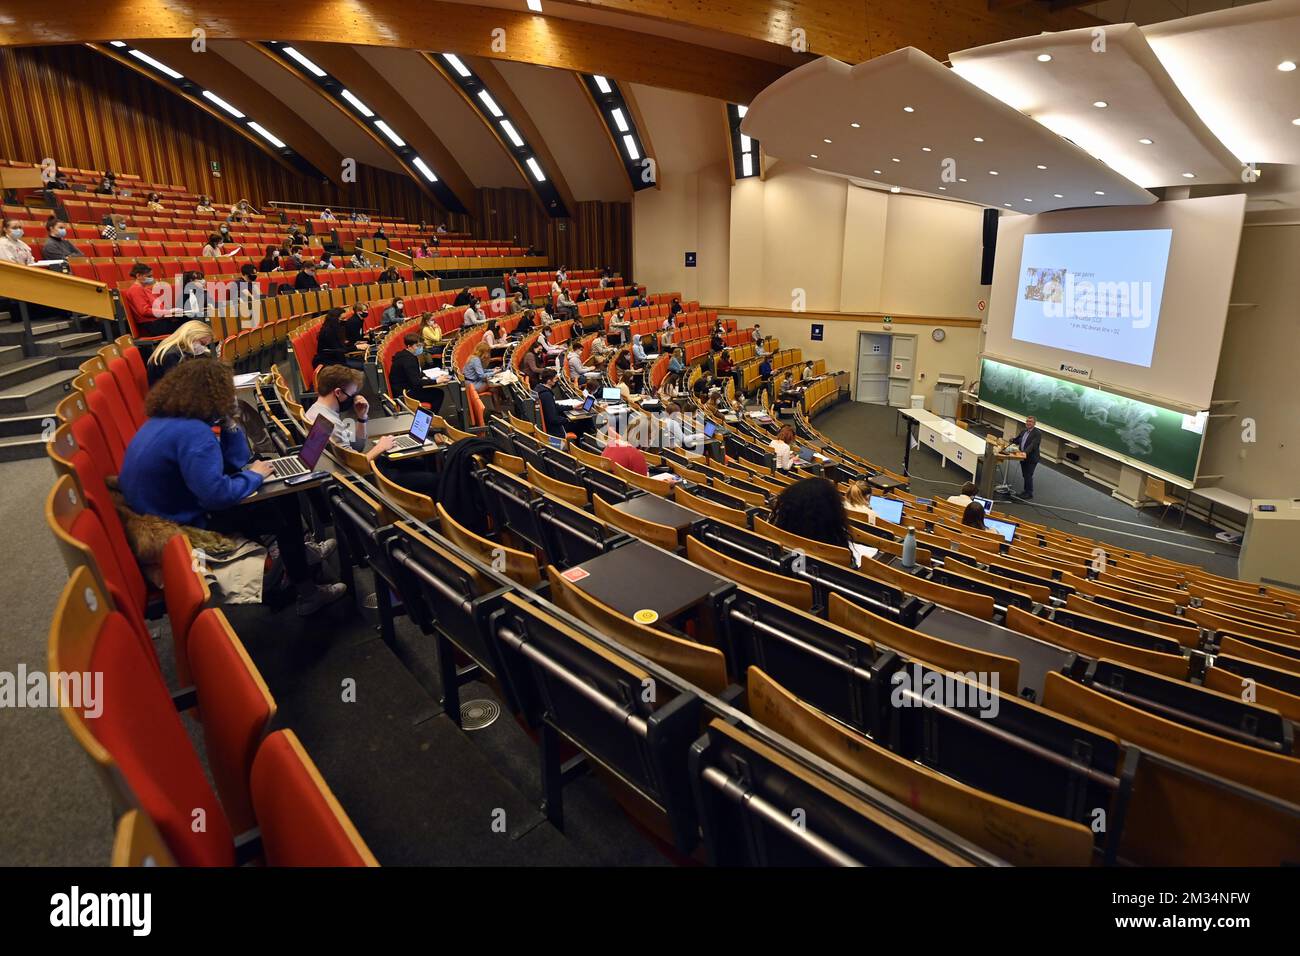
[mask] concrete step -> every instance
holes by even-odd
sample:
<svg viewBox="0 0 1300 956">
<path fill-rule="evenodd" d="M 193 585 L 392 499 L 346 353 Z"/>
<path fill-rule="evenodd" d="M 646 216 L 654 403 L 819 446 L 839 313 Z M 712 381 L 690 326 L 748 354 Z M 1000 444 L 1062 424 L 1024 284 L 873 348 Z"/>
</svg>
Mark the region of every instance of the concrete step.
<svg viewBox="0 0 1300 956">
<path fill-rule="evenodd" d="M 67 351 L 86 347 L 94 344 L 103 345 L 103 336 L 98 332 L 82 332 L 73 330 L 69 332 L 37 339 L 35 343 L 36 355 L 58 355 Z"/>
<path fill-rule="evenodd" d="M 63 333 L 80 331 L 72 319 L 52 319 L 32 322 L 32 330 L 33 338 L 37 340 Z M 9 322 L 0 326 L 0 345 L 21 345 L 23 336 L 23 328 L 21 322 Z"/>
<path fill-rule="evenodd" d="M 22 383 L 59 371 L 58 363 L 55 358 L 39 356 L 32 358 L 27 358 L 0 367 L 0 392 Z"/>
<path fill-rule="evenodd" d="M 4 437 L 0 438 L 0 462 L 15 461 L 40 458 L 46 456 L 46 441 L 40 434 L 30 436 Z"/>
<path fill-rule="evenodd" d="M 43 436 L 49 422 L 55 418 L 54 407 L 52 403 L 47 409 L 24 413 L 0 415 L 0 439 L 6 438 Z"/>
<path fill-rule="evenodd" d="M 65 370 L 60 370 L 11 387 L 0 392 L 0 413 L 17 413 L 38 411 L 52 407 L 69 391 L 73 373 Z"/>
<path fill-rule="evenodd" d="M 0 346 L 0 367 L 21 360 L 23 356 L 21 345 Z"/>
</svg>

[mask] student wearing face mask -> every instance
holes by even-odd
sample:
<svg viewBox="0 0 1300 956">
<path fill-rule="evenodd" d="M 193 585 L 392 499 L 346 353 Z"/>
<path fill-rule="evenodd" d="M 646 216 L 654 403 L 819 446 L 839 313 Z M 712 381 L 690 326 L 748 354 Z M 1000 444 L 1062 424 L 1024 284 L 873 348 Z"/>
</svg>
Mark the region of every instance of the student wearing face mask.
<svg viewBox="0 0 1300 956">
<path fill-rule="evenodd" d="M 211 345 L 214 339 L 212 329 L 204 322 L 193 320 L 186 322 L 171 335 L 159 342 L 150 355 L 146 365 L 148 383 L 151 388 L 171 370 L 189 359 L 211 357 Z"/>
<path fill-rule="evenodd" d="M 406 395 L 424 404 L 430 405 L 436 415 L 443 402 L 444 390 L 423 374 L 420 365 L 420 358 L 425 350 L 418 332 L 407 332 L 403 338 L 404 348 L 393 355 L 388 375 L 389 392 L 397 398 Z"/>
<path fill-rule="evenodd" d="M 335 308 L 328 312 L 322 322 L 317 338 L 317 349 L 313 362 L 314 367 L 337 365 L 346 366 L 360 370 L 364 369 L 364 363 L 357 359 L 349 357 L 347 353 L 351 351 L 342 324 L 343 309 Z"/>
<path fill-rule="evenodd" d="M 379 436 L 368 449 L 367 424 L 370 413 L 369 401 L 360 392 L 364 377 L 360 371 L 342 366 L 327 366 L 319 371 L 316 378 L 318 398 L 304 413 L 304 419 L 310 426 L 322 415 L 335 426 L 330 441 L 364 453 L 372 463 L 391 449 L 396 439 L 394 435 Z M 436 489 L 436 477 L 417 460 L 406 466 L 391 461 L 384 466 L 384 476 L 415 493 L 433 495 Z"/>
<path fill-rule="evenodd" d="M 167 336 L 178 330 L 181 323 L 178 319 L 179 309 L 163 307 L 154 288 L 155 280 L 151 266 L 138 262 L 131 270 L 130 275 L 135 281 L 120 296 L 128 316 L 134 335 L 149 337 Z"/>
<path fill-rule="evenodd" d="M 204 274 L 198 271 L 187 271 L 182 274 L 182 316 L 186 319 L 199 319 L 206 316 L 209 301 Z"/>
<path fill-rule="evenodd" d="M 265 253 L 256 271 L 265 273 L 275 271 L 279 268 L 281 254 L 279 249 L 273 246 L 266 246 Z"/>
<path fill-rule="evenodd" d="M 35 258 L 26 243 L 22 241 L 24 231 L 17 219 L 5 218 L 3 222 L 3 234 L 0 238 L 0 261 L 10 262 L 19 265 L 34 265 Z"/>
<path fill-rule="evenodd" d="M 367 306 L 363 303 L 355 303 L 347 312 L 342 319 L 345 341 L 353 345 L 362 341 L 365 331 L 365 323 L 369 313 Z"/>
<path fill-rule="evenodd" d="M 401 322 L 406 319 L 404 308 L 404 300 L 398 296 L 383 313 L 382 322 L 382 326 L 387 327 Z"/>
<path fill-rule="evenodd" d="M 46 222 L 47 239 L 42 250 L 42 260 L 65 260 L 72 256 L 82 256 L 83 254 L 73 243 L 66 238 L 69 230 L 68 223 L 62 221 L 56 216 L 50 216 Z"/>
</svg>

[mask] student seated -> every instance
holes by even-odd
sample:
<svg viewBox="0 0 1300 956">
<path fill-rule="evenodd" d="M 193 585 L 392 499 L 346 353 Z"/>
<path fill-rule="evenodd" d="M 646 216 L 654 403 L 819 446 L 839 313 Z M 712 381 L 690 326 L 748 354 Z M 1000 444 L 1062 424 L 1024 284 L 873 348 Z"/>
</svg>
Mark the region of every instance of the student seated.
<svg viewBox="0 0 1300 956">
<path fill-rule="evenodd" d="M 876 526 L 877 516 L 870 504 L 871 490 L 870 485 L 864 480 L 860 480 L 851 483 L 845 498 L 844 506 L 847 511 L 852 512 L 855 516 L 865 518 L 871 526 Z"/>
<path fill-rule="evenodd" d="M 602 457 L 606 458 L 639 475 L 648 477 L 648 466 L 644 453 L 638 448 L 628 443 L 619 436 L 612 434 L 602 453 Z"/>
<path fill-rule="evenodd" d="M 464 381 L 481 394 L 492 388 L 488 380 L 490 374 L 487 369 L 487 364 L 490 358 L 490 348 L 481 341 L 475 348 L 463 371 Z"/>
<path fill-rule="evenodd" d="M 129 272 L 135 282 L 121 294 L 122 302 L 138 335 L 149 337 L 169 335 L 177 330 L 182 323 L 178 318 L 180 309 L 163 307 L 153 288 L 155 280 L 151 266 L 138 262 Z"/>
<path fill-rule="evenodd" d="M 434 351 L 441 351 L 442 347 L 443 335 L 437 316 L 433 313 L 427 312 L 421 316 L 420 332 L 421 340 L 426 353 Z"/>
<path fill-rule="evenodd" d="M 838 547 L 849 548 L 851 540 L 848 521 L 843 502 L 833 483 L 825 478 L 812 477 L 797 481 L 785 488 L 776 498 L 772 511 L 771 523 L 786 532 Z"/>
<path fill-rule="evenodd" d="M 444 390 L 423 374 L 419 360 L 425 349 L 420 333 L 408 332 L 403 337 L 404 348 L 393 355 L 389 371 L 388 382 L 391 394 L 399 398 L 404 394 L 424 404 L 429 404 L 436 415 L 444 400 Z M 444 376 L 442 381 L 448 381 L 451 376 Z"/>
<path fill-rule="evenodd" d="M 560 439 L 565 439 L 568 435 L 568 426 L 567 421 L 556 400 L 553 390 L 558 374 L 553 367 L 545 367 L 540 373 L 540 378 L 537 390 L 537 397 L 541 411 L 542 421 L 547 434 Z"/>
<path fill-rule="evenodd" d="M 808 382 L 815 378 L 813 370 L 814 363 L 810 360 L 806 361 L 801 373 L 801 381 Z"/>
<path fill-rule="evenodd" d="M 329 310 L 322 322 L 317 337 L 317 349 L 312 362 L 314 367 L 333 365 L 344 365 L 360 370 L 364 370 L 364 364 L 360 359 L 350 356 L 351 346 L 347 339 L 341 319 L 343 312 L 342 307 Z"/>
<path fill-rule="evenodd" d="M 315 275 L 315 265 L 305 262 L 295 278 L 294 287 L 296 291 L 308 291 L 319 290 L 321 286 Z"/>
<path fill-rule="evenodd" d="M 269 463 L 252 460 L 247 437 L 231 416 L 237 404 L 232 369 L 216 361 L 184 362 L 159 381 L 146 398 L 147 419 L 128 445 L 118 482 L 128 506 L 140 515 L 155 515 L 181 524 L 250 537 L 275 536 L 289 578 L 297 592 L 297 613 L 306 616 L 341 598 L 347 589 L 340 582 L 317 586 L 311 577 L 308 561 L 309 547 L 318 561 L 335 548 L 332 540 L 308 546 L 305 541 L 301 510 L 296 495 L 289 494 L 241 505 L 242 500 L 256 492 L 273 472 Z"/>
<path fill-rule="evenodd" d="M 176 331 L 156 345 L 146 364 L 147 379 L 151 389 L 169 372 L 183 362 L 193 358 L 211 358 L 210 346 L 213 340 L 213 332 L 207 324 L 201 321 L 192 320 L 186 322 Z"/>
<path fill-rule="evenodd" d="M 404 321 L 406 317 L 404 310 L 404 300 L 399 296 L 387 307 L 383 313 L 381 322 L 383 327 L 387 327 Z"/>
<path fill-rule="evenodd" d="M 3 221 L 3 235 L 0 235 L 0 261 L 4 261 L 19 265 L 33 265 L 36 260 L 27 244 L 22 241 L 24 230 L 20 222 L 16 219 L 6 217 Z"/>
<path fill-rule="evenodd" d="M 367 450 L 367 427 L 370 411 L 368 400 L 360 393 L 364 378 L 362 373 L 352 368 L 334 365 L 323 368 L 316 376 L 318 399 L 304 412 L 304 419 L 310 426 L 322 415 L 336 426 L 330 441 L 364 452 L 368 460 L 373 461 L 390 450 L 397 439 L 394 435 L 379 436 Z M 422 494 L 432 494 L 436 484 L 434 475 L 419 468 L 394 473 L 391 477 L 404 487 Z M 345 419 L 343 415 L 352 412 L 353 418 Z"/>
<path fill-rule="evenodd" d="M 978 494 L 978 488 L 974 483 L 968 481 L 961 486 L 959 494 L 947 497 L 947 502 L 964 508 L 972 502 L 974 497 Z"/>
<path fill-rule="evenodd" d="M 794 456 L 791 444 L 795 439 L 795 433 L 792 426 L 786 425 L 780 431 L 770 444 L 775 460 L 775 466 L 778 470 L 787 471 L 792 469 Z"/>
<path fill-rule="evenodd" d="M 962 525 L 985 530 L 985 514 L 983 505 L 978 502 L 973 501 L 966 505 L 962 518 Z"/>
<path fill-rule="evenodd" d="M 46 222 L 47 239 L 42 249 L 42 260 L 65 260 L 72 256 L 80 256 L 84 254 L 70 241 L 66 237 L 68 233 L 68 222 L 60 220 L 57 216 L 49 216 Z"/>
</svg>

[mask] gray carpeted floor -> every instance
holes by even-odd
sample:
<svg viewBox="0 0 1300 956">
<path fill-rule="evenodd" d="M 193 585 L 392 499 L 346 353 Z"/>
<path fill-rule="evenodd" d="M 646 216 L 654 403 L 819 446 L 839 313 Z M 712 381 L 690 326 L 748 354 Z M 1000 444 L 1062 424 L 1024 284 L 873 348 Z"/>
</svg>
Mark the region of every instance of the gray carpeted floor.
<svg viewBox="0 0 1300 956">
<path fill-rule="evenodd" d="M 1033 522 L 1183 562 L 1201 565 L 1213 573 L 1235 577 L 1238 549 L 1215 539 L 1213 529 L 1190 516 L 1181 530 L 1178 526 L 1180 515 L 1173 508 L 1163 522 L 1158 522 L 1159 510 L 1137 510 L 1111 496 L 1109 491 L 1080 477 L 1077 472 L 1042 461 L 1034 474 L 1035 493 L 1033 502 L 1010 500 L 996 504 L 994 517 L 1004 513 L 1011 521 L 1018 515 Z M 848 401 L 835 406 L 818 416 L 814 424 L 823 434 L 882 466 L 901 471 L 906 435 L 895 408 Z M 913 450 L 910 460 L 911 492 L 926 497 L 952 496 L 969 476 L 954 465 L 943 466 L 940 458 L 926 447 Z M 1018 466 L 1009 470 L 1011 486 L 1017 495 L 1022 487 Z"/>
<path fill-rule="evenodd" d="M 297 618 L 291 605 L 277 612 L 262 606 L 227 607 L 227 613 L 278 702 L 277 725 L 294 729 L 383 865 L 658 865 L 668 862 L 623 813 L 597 778 L 588 774 L 566 787 L 566 828 L 562 834 L 542 817 L 536 746 L 508 713 L 483 731 L 461 732 L 439 707 L 432 643 L 404 618 L 398 622 L 398 644 L 434 678 L 428 693 L 378 636 L 373 615 L 344 600 L 309 621 Z M 92 768 L 55 710 L 0 709 L 0 865 L 106 865 L 112 838 L 109 801 Z M 10 555 L 0 579 L 0 671 L 45 669 L 48 627 L 67 574 L 42 513 L 54 476 L 48 461 L 43 460 L 0 464 L 6 494 L 0 499 L 0 525 L 4 530 Z M 164 619 L 150 622 L 169 686 L 175 686 L 169 627 Z M 463 699 L 491 697 L 490 688 L 477 683 L 462 689 Z M 344 679 L 355 680 L 356 702 L 344 702 L 342 688 Z M 201 744 L 196 722 L 186 719 L 192 737 Z M 357 578 L 369 591 L 369 572 Z"/>
</svg>

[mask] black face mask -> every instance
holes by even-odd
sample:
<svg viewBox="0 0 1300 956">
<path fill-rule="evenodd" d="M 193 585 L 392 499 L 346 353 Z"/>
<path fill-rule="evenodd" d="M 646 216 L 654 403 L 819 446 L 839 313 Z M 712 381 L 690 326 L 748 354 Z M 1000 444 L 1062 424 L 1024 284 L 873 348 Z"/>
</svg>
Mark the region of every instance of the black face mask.
<svg viewBox="0 0 1300 956">
<path fill-rule="evenodd" d="M 355 395 L 346 395 L 339 400 L 339 412 L 345 412 L 350 410 L 353 408 L 355 401 Z"/>
</svg>

